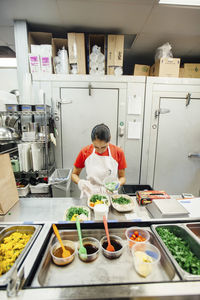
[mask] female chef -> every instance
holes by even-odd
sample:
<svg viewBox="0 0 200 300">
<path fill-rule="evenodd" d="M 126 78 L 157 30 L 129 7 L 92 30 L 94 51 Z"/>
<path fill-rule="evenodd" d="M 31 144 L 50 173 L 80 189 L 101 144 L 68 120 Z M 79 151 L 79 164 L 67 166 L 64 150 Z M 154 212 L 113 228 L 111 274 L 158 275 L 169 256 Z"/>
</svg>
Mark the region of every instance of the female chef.
<svg viewBox="0 0 200 300">
<path fill-rule="evenodd" d="M 118 182 L 116 188 L 123 185 L 126 181 L 125 176 L 125 169 L 127 166 L 124 153 L 122 149 L 110 143 L 111 136 L 109 128 L 104 124 L 100 124 L 95 126 L 92 130 L 91 135 L 92 144 L 85 147 L 81 150 L 76 159 L 72 173 L 72 181 L 76 183 L 81 191 L 81 195 L 80 198 L 83 198 L 84 196 L 88 197 L 92 194 L 97 193 L 104 193 L 106 190 L 104 186 L 105 180 L 107 178 L 112 178 L 112 181 Z M 79 176 L 84 166 L 86 169 L 87 180 L 82 179 L 81 180 Z"/>
</svg>

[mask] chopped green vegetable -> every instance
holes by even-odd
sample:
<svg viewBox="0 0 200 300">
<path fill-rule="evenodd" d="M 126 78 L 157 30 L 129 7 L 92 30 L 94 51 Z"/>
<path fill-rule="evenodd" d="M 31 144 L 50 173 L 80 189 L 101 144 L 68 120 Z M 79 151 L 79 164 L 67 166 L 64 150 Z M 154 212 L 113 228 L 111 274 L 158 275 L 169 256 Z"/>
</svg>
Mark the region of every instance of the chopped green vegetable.
<svg viewBox="0 0 200 300">
<path fill-rule="evenodd" d="M 66 216 L 67 220 L 71 220 L 71 218 L 72 218 L 74 214 L 79 214 L 77 215 L 85 214 L 88 218 L 88 211 L 80 207 L 71 207 L 68 211 Z"/>
<path fill-rule="evenodd" d="M 181 267 L 183 269 L 189 273 L 195 275 L 200 275 L 200 260 L 192 251 L 190 247 L 188 242 L 180 237 L 177 236 L 167 228 L 158 227 L 156 230 L 169 250 L 176 260 Z"/>
<path fill-rule="evenodd" d="M 105 196 L 96 194 L 94 195 L 90 198 L 90 202 L 94 202 L 93 203 L 97 202 L 98 199 L 100 201 L 105 199 L 106 201 L 107 197 Z"/>
<path fill-rule="evenodd" d="M 124 197 L 120 197 L 118 198 L 114 199 L 116 198 L 112 198 L 112 201 L 115 203 L 121 204 L 121 205 L 125 204 L 129 204 L 131 202 L 130 199 L 128 199 Z"/>
<path fill-rule="evenodd" d="M 116 189 L 117 189 L 118 186 L 116 182 L 110 182 L 105 184 L 106 189 L 112 192 Z"/>
</svg>

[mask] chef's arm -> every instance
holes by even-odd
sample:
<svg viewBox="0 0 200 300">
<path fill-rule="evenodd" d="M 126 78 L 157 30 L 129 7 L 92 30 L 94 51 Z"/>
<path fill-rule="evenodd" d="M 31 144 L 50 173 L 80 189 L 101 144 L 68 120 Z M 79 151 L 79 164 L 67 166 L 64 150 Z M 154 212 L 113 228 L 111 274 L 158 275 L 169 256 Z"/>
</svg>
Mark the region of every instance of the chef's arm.
<svg viewBox="0 0 200 300">
<path fill-rule="evenodd" d="M 118 178 L 120 185 L 120 186 L 124 185 L 126 181 L 125 174 L 125 169 L 121 169 L 119 170 L 118 171 Z"/>
<path fill-rule="evenodd" d="M 76 183 L 77 185 L 80 179 L 80 177 L 79 176 L 82 170 L 82 168 L 77 168 L 74 166 L 71 177 L 72 181 Z"/>
</svg>

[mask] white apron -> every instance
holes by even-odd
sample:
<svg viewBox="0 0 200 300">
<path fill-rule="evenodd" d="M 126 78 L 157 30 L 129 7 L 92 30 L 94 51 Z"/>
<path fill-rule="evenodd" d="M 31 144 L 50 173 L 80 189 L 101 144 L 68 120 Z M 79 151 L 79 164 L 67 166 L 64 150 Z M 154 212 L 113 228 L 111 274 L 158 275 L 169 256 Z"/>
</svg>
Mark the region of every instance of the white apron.
<svg viewBox="0 0 200 300">
<path fill-rule="evenodd" d="M 95 153 L 95 148 L 92 153 L 85 161 L 85 163 L 87 178 L 91 183 L 100 185 L 104 185 L 105 179 L 110 177 L 111 181 L 117 181 L 118 179 L 118 164 L 116 160 L 111 156 L 110 148 L 108 145 L 108 150 L 109 156 L 102 156 Z"/>
</svg>

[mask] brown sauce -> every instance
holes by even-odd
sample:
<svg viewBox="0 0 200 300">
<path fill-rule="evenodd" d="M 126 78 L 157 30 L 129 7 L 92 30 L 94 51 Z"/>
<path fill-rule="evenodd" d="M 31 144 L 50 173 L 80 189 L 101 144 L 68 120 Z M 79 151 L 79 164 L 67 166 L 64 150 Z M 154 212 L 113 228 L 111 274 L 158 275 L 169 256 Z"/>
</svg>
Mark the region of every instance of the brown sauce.
<svg viewBox="0 0 200 300">
<path fill-rule="evenodd" d="M 84 244 L 85 249 L 86 247 L 87 253 L 88 255 L 92 254 L 98 251 L 98 248 L 96 247 L 92 244 L 91 244 L 87 243 L 89 244 Z"/>
<path fill-rule="evenodd" d="M 115 251 L 117 251 L 121 249 L 122 247 L 122 245 L 118 242 L 116 240 L 112 240 L 110 241 L 112 246 L 114 247 Z M 104 242 L 102 245 L 103 248 L 106 249 L 108 245 L 108 242 Z"/>
<path fill-rule="evenodd" d="M 53 253 L 53 255 L 59 258 L 62 258 L 62 254 L 63 252 L 62 247 L 60 247 L 56 249 Z M 64 246 L 66 250 L 70 251 L 70 255 L 72 255 L 74 252 L 75 251 L 71 248 L 66 246 Z"/>
</svg>

